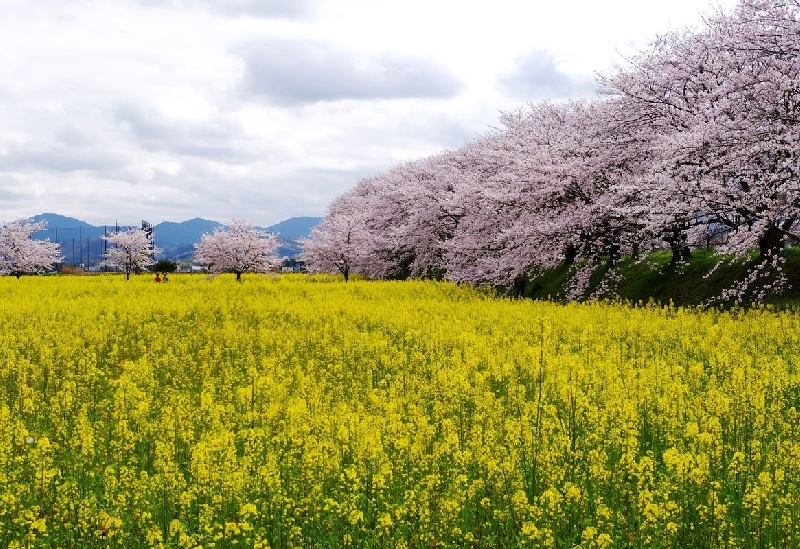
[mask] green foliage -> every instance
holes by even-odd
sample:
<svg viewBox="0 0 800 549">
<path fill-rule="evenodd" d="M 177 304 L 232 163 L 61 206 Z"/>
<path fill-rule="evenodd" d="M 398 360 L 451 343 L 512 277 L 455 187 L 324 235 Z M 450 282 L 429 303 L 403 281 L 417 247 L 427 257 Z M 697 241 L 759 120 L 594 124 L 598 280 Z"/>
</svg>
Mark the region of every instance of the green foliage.
<svg viewBox="0 0 800 549">
<path fill-rule="evenodd" d="M 168 260 L 163 259 L 158 261 L 152 266 L 151 270 L 155 272 L 164 273 L 174 273 L 178 266 L 176 262 Z"/>
</svg>

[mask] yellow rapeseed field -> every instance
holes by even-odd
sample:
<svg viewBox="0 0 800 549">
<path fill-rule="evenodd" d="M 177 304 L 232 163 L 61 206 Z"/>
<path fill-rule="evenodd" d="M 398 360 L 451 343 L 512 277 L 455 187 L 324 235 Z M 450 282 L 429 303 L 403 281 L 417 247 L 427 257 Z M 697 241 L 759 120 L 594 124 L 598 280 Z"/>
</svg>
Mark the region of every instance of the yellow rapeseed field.
<svg viewBox="0 0 800 549">
<path fill-rule="evenodd" d="M 497 299 L 484 292 L 437 282 L 380 282 L 246 275 L 241 285 L 226 275 L 214 279 L 185 275 L 157 285 L 148 277 L 3 277 L 0 286 L 0 548 L 274 547 L 800 547 L 800 315 L 762 310 L 722 312 L 600 304 L 558 304 Z"/>
</svg>

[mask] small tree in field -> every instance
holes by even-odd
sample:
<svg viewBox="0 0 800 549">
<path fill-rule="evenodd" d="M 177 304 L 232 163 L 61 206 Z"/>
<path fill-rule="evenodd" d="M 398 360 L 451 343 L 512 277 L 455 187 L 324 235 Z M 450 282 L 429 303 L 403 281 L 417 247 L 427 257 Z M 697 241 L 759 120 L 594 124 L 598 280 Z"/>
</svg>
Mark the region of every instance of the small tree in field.
<svg viewBox="0 0 800 549">
<path fill-rule="evenodd" d="M 109 266 L 123 269 L 128 281 L 132 272 L 143 270 L 154 263 L 153 256 L 161 251 L 153 243 L 152 235 L 143 229 L 133 228 L 103 237 L 110 245 L 105 254 L 103 264 Z"/>
<path fill-rule="evenodd" d="M 52 269 L 53 264 L 61 261 L 60 245 L 46 240 L 32 240 L 32 234 L 46 228 L 46 221 L 36 223 L 29 219 L 20 219 L 4 224 L 0 229 L 0 272 L 14 275 L 18 278 L 24 274 L 32 274 Z"/>
<path fill-rule="evenodd" d="M 212 234 L 203 234 L 200 243 L 195 244 L 195 261 L 208 266 L 212 273 L 232 272 L 236 274 L 236 281 L 241 283 L 241 275 L 246 272 L 267 272 L 276 260 L 275 253 L 278 247 L 278 241 L 274 234 L 255 229 L 250 223 L 240 220 L 232 220 L 224 229 L 216 228 Z"/>
<path fill-rule="evenodd" d="M 174 261 L 169 260 L 165 259 L 161 259 L 152 265 L 152 270 L 161 273 L 173 273 L 177 270 L 178 264 Z"/>
</svg>

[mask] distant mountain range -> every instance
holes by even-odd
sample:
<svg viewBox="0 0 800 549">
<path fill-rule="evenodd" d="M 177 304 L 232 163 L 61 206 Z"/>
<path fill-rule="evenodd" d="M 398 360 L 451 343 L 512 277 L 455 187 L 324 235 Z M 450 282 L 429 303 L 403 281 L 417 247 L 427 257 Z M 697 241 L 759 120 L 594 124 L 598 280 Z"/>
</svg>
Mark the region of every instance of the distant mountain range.
<svg viewBox="0 0 800 549">
<path fill-rule="evenodd" d="M 114 231 L 118 225 L 95 226 L 78 219 L 53 213 L 44 213 L 32 217 L 34 221 L 47 221 L 47 228 L 34 234 L 34 238 L 43 239 L 48 238 L 52 241 L 61 243 L 65 262 L 89 268 L 102 260 L 103 246 L 102 236 Z M 162 250 L 159 258 L 181 261 L 190 261 L 194 253 L 194 244 L 199 242 L 202 234 L 211 232 L 224 224 L 200 218 L 195 218 L 181 222 L 163 222 L 153 226 L 156 246 Z M 278 252 L 278 256 L 293 258 L 300 252 L 299 239 L 308 236 L 312 228 L 321 221 L 322 217 L 293 217 L 271 226 L 259 229 L 277 234 L 280 245 Z"/>
</svg>

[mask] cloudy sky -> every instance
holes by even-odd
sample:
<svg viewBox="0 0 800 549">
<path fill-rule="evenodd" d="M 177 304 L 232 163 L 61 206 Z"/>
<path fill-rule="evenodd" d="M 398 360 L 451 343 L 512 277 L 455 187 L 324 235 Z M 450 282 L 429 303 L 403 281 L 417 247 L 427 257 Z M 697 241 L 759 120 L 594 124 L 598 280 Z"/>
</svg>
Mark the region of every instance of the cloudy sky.
<svg viewBox="0 0 800 549">
<path fill-rule="evenodd" d="M 645 2 L 638 0 L 483 0 L 0 0 L 0 222 L 49 211 L 79 218 L 94 224 L 181 221 L 194 217 L 223 221 L 240 217 L 263 227 L 295 215 L 323 215 L 331 200 L 363 178 L 397 164 L 458 146 L 488 131 L 500 113 L 531 101 L 594 97 L 594 74 L 607 70 L 657 34 L 700 24 L 702 14 L 712 11 L 711 3 L 700 0 Z M 729 10 L 735 0 L 723 0 L 715 5 Z"/>
</svg>

